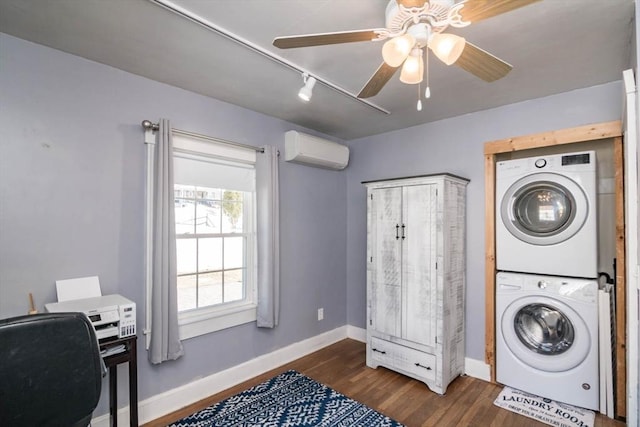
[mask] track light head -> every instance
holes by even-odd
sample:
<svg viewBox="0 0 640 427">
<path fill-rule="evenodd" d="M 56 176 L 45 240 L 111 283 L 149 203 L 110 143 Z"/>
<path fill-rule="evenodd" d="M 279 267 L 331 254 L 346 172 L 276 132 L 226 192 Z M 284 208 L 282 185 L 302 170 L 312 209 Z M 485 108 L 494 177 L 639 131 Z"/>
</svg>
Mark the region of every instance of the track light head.
<svg viewBox="0 0 640 427">
<path fill-rule="evenodd" d="M 306 102 L 310 101 L 312 95 L 312 91 L 316 82 L 316 78 L 312 77 L 307 74 L 303 74 L 304 83 L 305 83 L 298 93 L 299 98 Z"/>
</svg>

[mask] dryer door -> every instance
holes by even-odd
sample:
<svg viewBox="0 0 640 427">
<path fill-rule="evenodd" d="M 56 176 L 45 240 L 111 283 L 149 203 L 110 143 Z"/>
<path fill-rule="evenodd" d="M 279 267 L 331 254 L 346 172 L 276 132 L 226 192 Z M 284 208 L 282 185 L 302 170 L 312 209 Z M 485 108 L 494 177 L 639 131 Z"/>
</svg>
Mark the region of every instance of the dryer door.
<svg viewBox="0 0 640 427">
<path fill-rule="evenodd" d="M 588 200 L 583 190 L 577 183 L 563 175 L 551 173 L 540 173 L 527 176 L 515 182 L 506 192 L 501 202 L 501 218 L 505 226 L 513 236 L 527 243 L 535 245 L 550 245 L 560 243 L 570 238 L 578 232 L 584 224 L 589 214 L 589 208 Z"/>
<path fill-rule="evenodd" d="M 591 348 L 589 334 L 586 324 L 576 311 L 562 302 L 553 298 L 537 295 L 518 299 L 509 305 L 503 313 L 501 321 L 501 332 L 508 348 L 515 356 L 525 364 L 541 371 L 556 372 L 566 371 L 577 366 L 585 360 Z"/>
</svg>

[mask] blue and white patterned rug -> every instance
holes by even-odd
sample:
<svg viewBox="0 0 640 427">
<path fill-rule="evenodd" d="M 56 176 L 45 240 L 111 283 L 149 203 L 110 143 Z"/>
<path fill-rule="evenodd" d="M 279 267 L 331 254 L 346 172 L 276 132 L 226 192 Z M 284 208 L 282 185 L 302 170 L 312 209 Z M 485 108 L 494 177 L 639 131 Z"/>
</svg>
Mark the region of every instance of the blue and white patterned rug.
<svg viewBox="0 0 640 427">
<path fill-rule="evenodd" d="M 210 427 L 217 426 L 232 427 L 236 426 L 251 427 L 273 426 L 304 427 L 308 426 L 341 427 L 353 426 L 364 427 L 403 427 L 399 423 L 370 408 L 343 395 L 334 390 L 311 379 L 293 370 L 290 370 L 247 390 L 184 418 L 171 425 L 171 427 Z"/>
</svg>

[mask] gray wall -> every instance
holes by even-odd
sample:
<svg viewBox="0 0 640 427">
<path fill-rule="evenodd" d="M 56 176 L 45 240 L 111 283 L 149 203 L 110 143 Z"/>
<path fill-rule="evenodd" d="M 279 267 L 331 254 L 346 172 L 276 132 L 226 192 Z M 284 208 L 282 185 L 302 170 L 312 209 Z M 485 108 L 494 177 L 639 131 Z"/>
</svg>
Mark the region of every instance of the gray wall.
<svg viewBox="0 0 640 427">
<path fill-rule="evenodd" d="M 347 213 L 348 217 L 347 268 L 347 324 L 365 328 L 366 311 L 365 301 L 366 289 L 366 193 L 361 181 L 444 172 L 448 172 L 471 179 L 467 189 L 467 272 L 466 311 L 466 357 L 484 361 L 485 282 L 484 277 L 484 167 L 483 146 L 485 142 L 510 137 L 620 119 L 622 100 L 621 81 L 483 111 L 349 142 L 353 162 L 347 170 Z"/>
<path fill-rule="evenodd" d="M 1 100 L 0 125 L 0 318 L 24 314 L 28 311 L 28 292 L 32 292 L 39 310 L 48 302 L 56 301 L 54 280 L 98 274 L 104 294 L 119 293 L 137 302 L 139 331 L 143 329 L 145 316 L 143 263 L 145 150 L 140 122 L 144 119 L 170 118 L 174 127 L 254 145 L 270 144 L 283 148 L 284 132 L 291 129 L 305 130 L 291 124 L 38 45 L 0 34 L 0 96 Z M 307 338 L 346 324 L 346 189 L 344 173 L 281 162 L 281 324 L 276 330 L 263 330 L 249 324 L 185 341 L 185 357 L 159 366 L 149 365 L 141 333 L 139 333 L 139 395 L 141 400 Z M 121 405 L 126 403 L 126 368 L 121 368 Z M 96 415 L 108 413 L 106 387 Z M 317 322 L 318 307 L 324 307 L 325 320 Z"/>
</svg>

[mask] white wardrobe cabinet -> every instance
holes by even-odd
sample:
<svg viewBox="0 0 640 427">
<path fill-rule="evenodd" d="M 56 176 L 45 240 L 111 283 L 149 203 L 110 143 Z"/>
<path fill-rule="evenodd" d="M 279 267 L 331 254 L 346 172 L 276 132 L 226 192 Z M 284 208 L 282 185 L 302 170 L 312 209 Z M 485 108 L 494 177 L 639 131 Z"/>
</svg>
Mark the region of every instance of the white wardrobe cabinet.
<svg viewBox="0 0 640 427">
<path fill-rule="evenodd" d="M 465 219 L 466 179 L 447 174 L 441 174 L 389 180 L 366 182 L 368 210 L 367 231 L 367 366 L 374 368 L 383 366 L 424 382 L 434 392 L 444 394 L 449 383 L 464 371 Z"/>
</svg>

